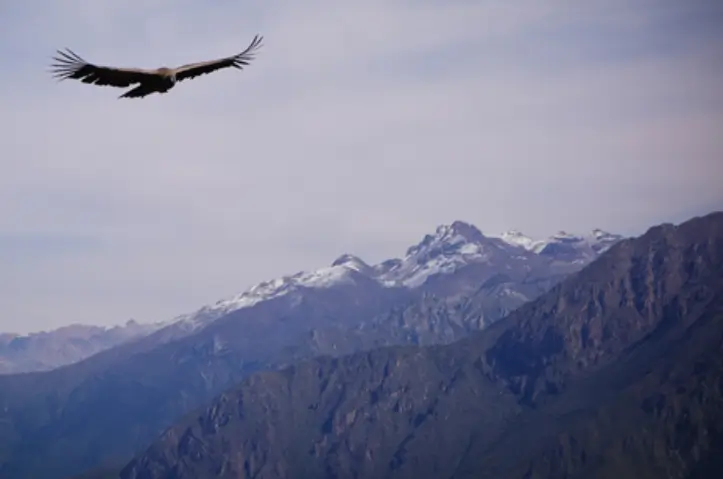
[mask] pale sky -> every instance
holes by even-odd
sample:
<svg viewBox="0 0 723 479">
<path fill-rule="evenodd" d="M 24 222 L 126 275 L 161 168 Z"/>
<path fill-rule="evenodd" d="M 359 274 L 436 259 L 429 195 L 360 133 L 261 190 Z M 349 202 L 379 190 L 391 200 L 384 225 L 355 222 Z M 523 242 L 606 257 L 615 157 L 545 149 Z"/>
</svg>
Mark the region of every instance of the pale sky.
<svg viewBox="0 0 723 479">
<path fill-rule="evenodd" d="M 326 265 L 343 253 L 354 253 L 371 263 L 398 256 L 440 224 L 462 219 L 493 235 L 512 228 L 540 238 L 562 229 L 582 234 L 596 227 L 632 236 L 659 222 L 675 222 L 723 208 L 723 8 L 721 0 L 550 0 L 542 1 L 398 0 L 269 0 L 261 2 L 174 0 L 35 0 L 2 3 L 0 18 L 0 331 L 29 332 L 76 322 L 111 325 L 133 318 L 142 322 L 164 320 L 241 291 L 260 281 Z M 69 47 L 88 61 L 119 66 L 169 66 L 229 55 L 243 50 L 257 32 L 266 38 L 257 58 L 244 71 L 226 70 L 179 84 L 170 93 L 137 100 L 117 100 L 125 90 L 52 79 L 48 71 L 55 49 Z"/>
</svg>

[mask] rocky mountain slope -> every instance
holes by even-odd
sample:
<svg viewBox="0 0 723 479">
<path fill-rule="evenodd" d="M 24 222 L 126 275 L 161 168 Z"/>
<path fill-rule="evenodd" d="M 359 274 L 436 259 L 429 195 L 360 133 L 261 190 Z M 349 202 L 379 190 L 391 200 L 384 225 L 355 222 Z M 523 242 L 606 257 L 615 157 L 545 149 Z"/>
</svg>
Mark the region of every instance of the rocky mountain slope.
<svg viewBox="0 0 723 479">
<path fill-rule="evenodd" d="M 282 370 L 256 373 L 163 433 L 157 442 L 122 469 L 122 479 L 214 477 L 374 477 L 607 478 L 671 477 L 718 478 L 723 472 L 720 450 L 723 439 L 723 213 L 716 213 L 680 224 L 655 227 L 639 238 L 620 242 L 587 267 L 484 330 L 449 345 L 388 347 L 341 357 L 325 357 L 301 362 Z"/>
<path fill-rule="evenodd" d="M 255 371 L 277 368 L 322 354 L 341 355 L 387 345 L 447 343 L 494 322 L 508 312 L 540 294 L 581 265 L 532 252 L 497 238 L 489 238 L 470 225 L 457 222 L 440 228 L 407 251 L 405 257 L 371 266 L 350 255 L 343 255 L 328 268 L 265 282 L 239 295 L 174 320 L 152 334 L 102 352 L 80 362 L 50 372 L 0 377 L 0 477 L 40 477 L 50 472 L 68 475 L 129 458 L 185 413 L 201 405 Z"/>
<path fill-rule="evenodd" d="M 71 364 L 130 340 L 144 336 L 158 329 L 161 324 L 143 324 L 130 320 L 125 325 L 110 327 L 74 324 L 53 330 L 24 335 L 14 334 L 0 334 L 0 374 L 6 374 L 50 370 L 64 365 Z"/>
</svg>

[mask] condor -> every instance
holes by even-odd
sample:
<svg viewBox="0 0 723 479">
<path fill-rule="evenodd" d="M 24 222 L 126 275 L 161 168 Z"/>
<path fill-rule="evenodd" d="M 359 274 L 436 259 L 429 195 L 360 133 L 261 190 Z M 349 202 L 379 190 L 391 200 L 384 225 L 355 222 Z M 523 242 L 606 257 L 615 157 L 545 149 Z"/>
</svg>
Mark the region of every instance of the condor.
<svg viewBox="0 0 723 479">
<path fill-rule="evenodd" d="M 52 64 L 52 72 L 54 77 L 60 80 L 75 79 L 87 84 L 125 88 L 137 84 L 137 86 L 123 94 L 118 98 L 141 98 L 153 93 L 166 93 L 178 82 L 213 72 L 220 69 L 232 67 L 240 70 L 254 58 L 255 51 L 260 47 L 263 37 L 256 35 L 249 46 L 239 54 L 219 59 L 188 64 L 173 68 L 164 67 L 155 69 L 123 68 L 97 65 L 86 61 L 69 49 L 64 52 L 58 51 L 58 56 L 52 58 L 58 63 Z"/>
</svg>

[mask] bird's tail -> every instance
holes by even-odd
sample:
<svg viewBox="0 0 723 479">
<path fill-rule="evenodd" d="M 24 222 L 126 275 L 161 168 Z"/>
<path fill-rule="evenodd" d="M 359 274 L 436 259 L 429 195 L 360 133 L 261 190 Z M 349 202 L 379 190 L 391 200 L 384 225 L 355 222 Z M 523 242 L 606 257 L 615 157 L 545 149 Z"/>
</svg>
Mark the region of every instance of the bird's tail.
<svg viewBox="0 0 723 479">
<path fill-rule="evenodd" d="M 150 87 L 148 85 L 140 84 L 140 85 L 126 92 L 118 97 L 118 99 L 125 98 L 141 98 L 153 93 L 157 92 L 157 90 Z"/>
</svg>

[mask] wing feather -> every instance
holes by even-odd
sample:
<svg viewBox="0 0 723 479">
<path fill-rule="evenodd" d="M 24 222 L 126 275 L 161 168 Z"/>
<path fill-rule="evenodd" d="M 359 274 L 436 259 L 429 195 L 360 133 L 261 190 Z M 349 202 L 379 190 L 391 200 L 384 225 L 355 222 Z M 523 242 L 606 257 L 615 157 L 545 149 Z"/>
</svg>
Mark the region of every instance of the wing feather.
<svg viewBox="0 0 723 479">
<path fill-rule="evenodd" d="M 71 50 L 66 47 L 66 51 L 57 51 L 58 56 L 52 58 L 57 62 L 51 66 L 53 76 L 59 80 L 74 79 L 89 84 L 118 87 L 127 87 L 137 83 L 141 83 L 158 76 L 154 71 L 136 68 L 122 68 L 96 65 L 86 61 Z"/>
<path fill-rule="evenodd" d="M 188 64 L 178 67 L 174 69 L 175 76 L 177 81 L 194 78 L 201 75 L 207 74 L 220 69 L 230 67 L 236 68 L 241 70 L 246 65 L 254 58 L 255 51 L 260 47 L 263 37 L 256 34 L 249 46 L 241 53 L 231 56 L 219 59 Z"/>
</svg>

